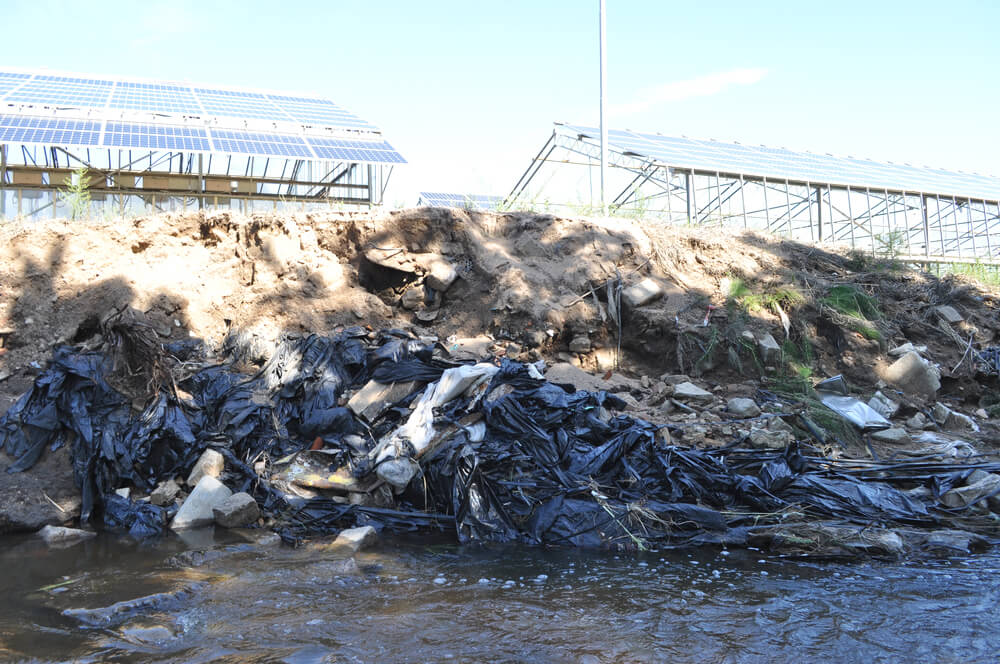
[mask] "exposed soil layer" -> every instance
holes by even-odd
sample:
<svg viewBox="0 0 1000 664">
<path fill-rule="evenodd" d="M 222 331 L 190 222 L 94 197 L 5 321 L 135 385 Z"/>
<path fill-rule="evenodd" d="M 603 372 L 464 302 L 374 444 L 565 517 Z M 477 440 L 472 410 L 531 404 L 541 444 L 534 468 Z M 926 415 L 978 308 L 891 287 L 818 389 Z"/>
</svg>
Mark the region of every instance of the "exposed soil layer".
<svg viewBox="0 0 1000 664">
<path fill-rule="evenodd" d="M 346 325 L 407 328 L 420 336 L 435 336 L 450 351 L 573 364 L 593 374 L 590 386 L 626 395 L 633 413 L 657 422 L 683 417 L 700 424 L 683 443 L 719 446 L 738 433 L 718 421 L 726 405 L 683 410 L 669 394 L 683 374 L 720 398 L 760 395 L 758 390 L 807 396 L 814 381 L 841 373 L 863 401 L 882 386 L 901 403 L 900 418 L 927 411 L 937 402 L 972 416 L 980 431 L 962 432 L 985 453 L 998 447 L 997 377 L 977 362 L 977 351 L 1000 345 L 1000 293 L 973 281 L 933 276 L 866 257 L 748 232 L 668 227 L 630 219 L 569 219 L 529 213 L 479 213 L 438 207 L 389 212 L 235 216 L 228 213 L 165 214 L 115 222 L 48 222 L 31 227 L 0 227 L 0 329 L 5 343 L 0 357 L 0 414 L 29 386 L 58 344 L 99 345 L 101 320 L 128 305 L 142 313 L 164 343 L 196 337 L 216 349 L 238 349 L 247 365 L 260 364 L 281 334 L 328 331 Z M 0 474 L 0 494 L 26 495 L 41 485 L 52 489 L 38 504 L 56 514 L 73 494 L 67 460 L 56 455 L 24 476 Z M 905 387 L 880 384 L 894 359 L 887 351 L 907 342 L 928 347 L 921 354 L 939 367 L 941 387 L 936 395 L 910 394 Z M 627 307 L 614 293 L 646 278 L 656 283 L 663 295 L 641 306 Z M 843 453 L 891 455 L 896 450 L 850 436 L 840 438 Z M 758 341 L 769 333 L 781 348 L 777 361 L 763 357 Z M 442 264 L 459 278 L 439 285 Z M 951 307 L 961 320 L 949 321 L 942 308 Z M 10 463 L 0 452 L 0 471 Z M 856 307 L 842 305 L 845 293 Z"/>
</svg>

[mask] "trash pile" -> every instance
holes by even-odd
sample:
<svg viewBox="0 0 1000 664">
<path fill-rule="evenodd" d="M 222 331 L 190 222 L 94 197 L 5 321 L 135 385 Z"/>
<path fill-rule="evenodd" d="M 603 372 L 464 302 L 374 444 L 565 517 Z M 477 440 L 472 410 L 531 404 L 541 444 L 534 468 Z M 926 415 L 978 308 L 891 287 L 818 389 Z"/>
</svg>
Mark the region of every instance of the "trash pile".
<svg viewBox="0 0 1000 664">
<path fill-rule="evenodd" d="M 437 340 L 394 329 L 343 328 L 328 336 L 285 337 L 265 364 L 249 375 L 235 361 L 214 361 L 196 341 L 162 344 L 126 309 L 103 322 L 104 346 L 99 350 L 61 346 L 29 390 L 0 421 L 0 447 L 18 459 L 11 472 L 28 470 L 46 450 L 69 445 L 75 480 L 82 493 L 81 521 L 142 538 L 159 534 L 169 527 L 268 525 L 290 542 L 363 524 L 399 532 L 433 528 L 453 532 L 460 542 L 509 542 L 590 547 L 638 548 L 714 544 L 769 546 L 828 554 L 860 550 L 898 555 L 906 544 L 890 528 L 961 530 L 966 543 L 989 541 L 971 533 L 993 533 L 996 521 L 988 510 L 1000 505 L 1000 463 L 942 463 L 925 456 L 887 463 L 830 459 L 805 440 L 793 440 L 782 449 L 753 449 L 743 433 L 722 449 L 699 449 L 672 444 L 672 434 L 684 431 L 685 422 L 660 425 L 620 413 L 626 403 L 612 393 L 583 391 L 545 379 L 545 362 L 527 363 L 492 357 L 457 363 Z M 759 411 L 749 419 L 762 426 L 797 414 Z"/>
</svg>

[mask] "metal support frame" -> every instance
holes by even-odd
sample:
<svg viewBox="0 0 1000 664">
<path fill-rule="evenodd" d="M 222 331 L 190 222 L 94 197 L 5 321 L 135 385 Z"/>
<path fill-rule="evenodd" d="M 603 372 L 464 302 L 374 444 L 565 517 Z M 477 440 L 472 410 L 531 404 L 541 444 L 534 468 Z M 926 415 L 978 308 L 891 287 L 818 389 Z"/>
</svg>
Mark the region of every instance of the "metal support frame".
<svg viewBox="0 0 1000 664">
<path fill-rule="evenodd" d="M 887 234 L 902 232 L 906 254 L 918 261 L 930 258 L 1000 262 L 1000 201 L 980 198 L 970 199 L 930 192 L 901 191 L 831 182 L 803 182 L 737 172 L 705 171 L 666 164 L 609 146 L 607 185 L 620 193 L 613 199 L 612 212 L 623 214 L 636 213 L 673 222 L 682 216 L 687 223 L 718 222 L 768 230 L 799 240 L 841 244 L 872 253 L 884 252 Z M 600 164 L 600 145 L 597 140 L 557 127 L 544 143 L 505 201 L 506 206 L 529 205 L 544 194 L 548 206 L 574 211 L 574 203 L 559 204 L 545 188 L 573 178 L 556 178 L 558 174 L 581 168 L 589 169 L 583 183 L 592 182 L 588 174 Z"/>
</svg>

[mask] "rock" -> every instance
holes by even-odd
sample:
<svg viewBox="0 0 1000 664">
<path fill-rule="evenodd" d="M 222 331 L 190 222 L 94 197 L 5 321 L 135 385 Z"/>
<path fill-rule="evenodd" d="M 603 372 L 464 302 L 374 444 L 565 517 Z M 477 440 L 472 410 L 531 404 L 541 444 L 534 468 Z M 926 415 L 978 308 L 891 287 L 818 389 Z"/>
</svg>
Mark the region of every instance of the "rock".
<svg viewBox="0 0 1000 664">
<path fill-rule="evenodd" d="M 950 324 L 961 323 L 965 318 L 953 307 L 946 305 L 936 306 L 934 311 L 944 320 Z"/>
<path fill-rule="evenodd" d="M 437 291 L 444 292 L 450 288 L 459 276 L 455 268 L 450 262 L 439 256 L 435 256 L 434 258 L 423 262 L 426 271 L 425 282 L 427 286 Z"/>
<path fill-rule="evenodd" d="M 150 503 L 157 506 L 165 506 L 171 504 L 175 499 L 180 490 L 180 487 L 173 478 L 171 478 L 159 483 L 159 484 L 150 495 Z"/>
<path fill-rule="evenodd" d="M 670 386 L 674 386 L 681 383 L 688 382 L 691 380 L 687 375 L 677 374 L 664 374 L 660 376 L 660 381 Z"/>
<path fill-rule="evenodd" d="M 919 412 L 906 420 L 906 426 L 911 429 L 922 430 L 927 427 L 929 423 L 927 418 L 923 413 Z"/>
<path fill-rule="evenodd" d="M 371 547 L 378 541 L 378 535 L 374 528 L 370 526 L 359 527 L 342 530 L 330 546 L 330 548 L 348 551 L 352 553 Z"/>
<path fill-rule="evenodd" d="M 115 494 L 125 499 L 129 499 L 131 494 L 131 489 L 128 487 L 123 487 L 115 490 Z"/>
<path fill-rule="evenodd" d="M 727 401 L 727 410 L 736 417 L 746 418 L 759 416 L 761 412 L 754 400 L 747 398 L 736 397 L 738 398 L 732 398 Z"/>
<path fill-rule="evenodd" d="M 421 309 L 416 312 L 417 319 L 423 322 L 428 323 L 433 321 L 439 316 L 440 309 Z"/>
<path fill-rule="evenodd" d="M 683 382 L 674 386 L 673 397 L 683 401 L 692 401 L 706 403 L 710 402 L 715 398 L 712 393 L 705 390 L 690 382 Z"/>
<path fill-rule="evenodd" d="M 760 449 L 773 449 L 780 450 L 784 449 L 793 441 L 793 437 L 791 433 L 787 431 L 774 431 L 762 428 L 752 427 L 748 437 L 748 441 L 751 446 Z"/>
<path fill-rule="evenodd" d="M 893 427 L 888 429 L 872 432 L 871 435 L 873 439 L 883 442 L 898 444 L 904 443 L 909 441 L 909 434 L 905 429 L 898 427 Z"/>
<path fill-rule="evenodd" d="M 374 264 L 382 267 L 395 270 L 409 274 L 415 274 L 418 266 L 404 247 L 386 247 L 372 247 L 364 252 L 365 259 Z"/>
<path fill-rule="evenodd" d="M 914 351 L 910 351 L 901 357 L 888 367 L 883 378 L 888 382 L 893 384 L 907 394 L 913 394 L 924 397 L 933 397 L 940 388 L 940 371 Z"/>
<path fill-rule="evenodd" d="M 218 451 L 211 449 L 206 449 L 196 463 L 188 477 L 186 483 L 190 487 L 194 487 L 199 484 L 201 479 L 204 477 L 218 478 L 224 469 L 224 457 Z"/>
<path fill-rule="evenodd" d="M 415 311 L 423 305 L 424 301 L 424 292 L 422 287 L 411 287 L 404 291 L 400 299 L 400 303 L 403 308 L 408 310 Z"/>
<path fill-rule="evenodd" d="M 569 348 L 570 351 L 576 353 L 588 353 L 591 349 L 591 343 L 589 337 L 585 335 L 580 335 L 575 337 L 570 341 Z"/>
<path fill-rule="evenodd" d="M 1000 492 L 1000 475 L 987 473 L 977 481 L 962 487 L 954 488 L 941 496 L 941 503 L 950 508 L 958 508 L 967 506 L 986 496 L 990 496 L 995 493 Z M 1000 505 L 1000 499 L 994 496 L 989 500 L 990 509 L 997 509 Z"/>
<path fill-rule="evenodd" d="M 572 385 L 577 391 L 586 391 L 597 392 L 602 390 L 616 393 L 634 389 L 641 389 L 638 381 L 614 373 L 607 381 L 600 376 L 595 376 L 567 362 L 559 362 L 548 368 L 544 378 L 553 383 Z"/>
<path fill-rule="evenodd" d="M 213 509 L 232 495 L 232 491 L 214 477 L 206 475 L 202 477 L 192 492 L 184 502 L 171 522 L 170 527 L 175 530 L 201 527 L 211 525 L 215 519 Z"/>
<path fill-rule="evenodd" d="M 417 462 L 407 457 L 387 460 L 379 465 L 376 470 L 377 476 L 384 481 L 401 490 L 405 488 L 409 483 L 420 471 L 420 467 Z"/>
<path fill-rule="evenodd" d="M 899 409 L 900 404 L 885 396 L 881 391 L 877 391 L 871 398 L 868 403 L 871 408 L 887 419 L 891 419 Z"/>
<path fill-rule="evenodd" d="M 37 532 L 46 544 L 65 544 L 72 543 L 96 537 L 95 532 L 72 528 L 49 525 L 47 525 Z"/>
<path fill-rule="evenodd" d="M 951 529 L 940 529 L 931 531 L 906 531 L 907 539 L 914 547 L 927 552 L 948 555 L 956 553 L 970 553 L 985 550 L 990 547 L 990 542 L 987 538 L 970 532 Z"/>
<path fill-rule="evenodd" d="M 935 421 L 943 428 L 953 431 L 958 431 L 969 430 L 979 432 L 979 426 L 968 416 L 952 410 L 940 402 L 935 404 L 932 413 Z"/>
<path fill-rule="evenodd" d="M 253 497 L 243 491 L 230 496 L 217 505 L 213 507 L 213 515 L 216 524 L 226 528 L 237 528 L 256 522 L 260 515 L 259 506 Z"/>
<path fill-rule="evenodd" d="M 769 332 L 758 339 L 757 341 L 762 363 L 766 366 L 776 366 L 780 363 L 782 354 L 781 347 Z"/>
<path fill-rule="evenodd" d="M 924 354 L 928 350 L 926 345 L 915 345 L 910 342 L 907 342 L 899 346 L 889 350 L 888 354 L 893 357 L 900 357 L 910 352 L 916 352 L 919 354 Z"/>
<path fill-rule="evenodd" d="M 663 288 L 654 280 L 648 277 L 637 283 L 622 290 L 621 295 L 621 301 L 627 308 L 634 309 L 643 306 L 663 296 L 664 292 Z"/>
<path fill-rule="evenodd" d="M 349 434 L 342 437 L 342 442 L 352 448 L 357 454 L 366 454 L 371 450 L 365 438 L 354 434 Z"/>
<path fill-rule="evenodd" d="M 523 339 L 526 345 L 530 348 L 538 348 L 545 344 L 549 338 L 545 332 L 541 330 L 536 329 L 524 332 Z"/>
<path fill-rule="evenodd" d="M 370 423 L 376 419 L 390 407 L 419 388 L 420 383 L 413 381 L 408 381 L 386 384 L 371 380 L 349 399 L 347 406 L 350 410 Z"/>
<path fill-rule="evenodd" d="M 980 419 L 989 419 L 989 414 L 984 408 L 978 408 L 974 413 L 975 416 Z"/>
<path fill-rule="evenodd" d="M 267 261 L 278 275 L 284 274 L 298 259 L 301 254 L 300 243 L 297 237 L 293 237 L 283 234 L 262 233 L 260 238 L 262 250 Z"/>
</svg>

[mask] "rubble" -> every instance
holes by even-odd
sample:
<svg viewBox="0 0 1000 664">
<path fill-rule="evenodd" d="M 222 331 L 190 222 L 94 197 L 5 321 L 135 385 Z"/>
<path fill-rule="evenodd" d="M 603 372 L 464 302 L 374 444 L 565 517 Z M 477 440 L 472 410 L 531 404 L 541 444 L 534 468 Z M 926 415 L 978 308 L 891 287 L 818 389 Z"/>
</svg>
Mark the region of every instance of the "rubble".
<svg viewBox="0 0 1000 664">
<path fill-rule="evenodd" d="M 690 382 L 681 382 L 673 386 L 673 396 L 677 399 L 684 401 L 693 401 L 701 403 L 706 403 L 710 402 L 715 398 L 712 393 L 705 390 Z"/>
<path fill-rule="evenodd" d="M 738 398 L 732 398 L 727 401 L 727 409 L 734 417 L 747 418 L 755 417 L 761 414 L 761 410 L 752 399 L 736 397 Z"/>
<path fill-rule="evenodd" d="M 165 506 L 171 504 L 175 499 L 180 491 L 180 487 L 173 478 L 169 478 L 161 481 L 150 495 L 150 503 L 156 506 Z"/>
<path fill-rule="evenodd" d="M 225 528 L 237 528 L 256 522 L 260 515 L 260 511 L 256 499 L 244 492 L 238 492 L 231 495 L 212 507 L 212 513 L 216 524 Z"/>
<path fill-rule="evenodd" d="M 170 527 L 175 530 L 201 527 L 211 525 L 215 520 L 214 509 L 219 506 L 232 495 L 232 491 L 215 478 L 207 475 L 201 478 L 192 492 L 183 503 L 171 522 Z"/>
<path fill-rule="evenodd" d="M 96 533 L 92 531 L 88 531 L 80 529 L 48 525 L 46 525 L 38 531 L 38 535 L 49 545 L 75 543 L 84 540 L 96 537 Z"/>
<path fill-rule="evenodd" d="M 905 393 L 930 398 L 934 397 L 941 386 L 939 370 L 913 350 L 903 355 L 891 365 L 887 369 L 883 377 L 886 381 L 893 384 Z"/>
<path fill-rule="evenodd" d="M 365 549 L 371 548 L 378 540 L 378 535 L 374 528 L 370 526 L 365 526 L 346 529 L 340 532 L 330 546 L 330 549 L 346 551 L 352 553 Z"/>
<path fill-rule="evenodd" d="M 935 311 L 946 323 L 953 324 L 964 322 L 964 318 L 954 307 L 947 305 L 942 305 L 935 307 Z"/>
<path fill-rule="evenodd" d="M 663 296 L 664 291 L 661 285 L 648 277 L 635 284 L 623 289 L 621 293 L 622 302 L 627 308 L 634 309 L 646 305 L 654 301 Z"/>
<path fill-rule="evenodd" d="M 224 469 L 225 461 L 223 456 L 217 450 L 207 449 L 203 453 L 192 469 L 186 480 L 186 485 L 192 488 L 199 484 L 203 477 L 207 477 L 218 478 Z"/>
<path fill-rule="evenodd" d="M 868 406 L 877 412 L 883 417 L 887 419 L 892 419 L 896 414 L 900 408 L 900 404 L 886 396 L 881 391 L 877 391 L 868 402 Z"/>
<path fill-rule="evenodd" d="M 761 361 L 766 366 L 776 366 L 780 363 L 782 355 L 781 347 L 770 333 L 761 336 L 757 339 L 757 343 Z"/>
</svg>

